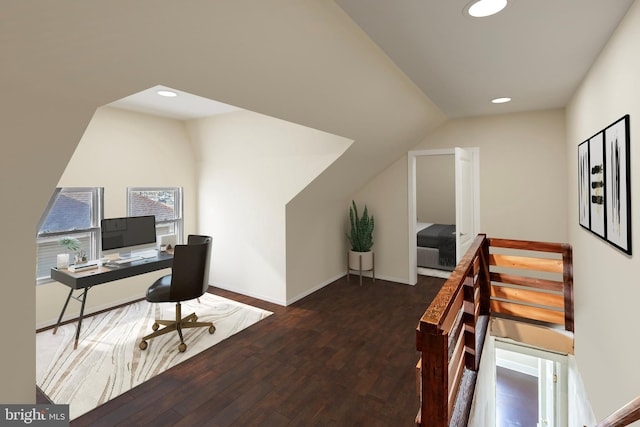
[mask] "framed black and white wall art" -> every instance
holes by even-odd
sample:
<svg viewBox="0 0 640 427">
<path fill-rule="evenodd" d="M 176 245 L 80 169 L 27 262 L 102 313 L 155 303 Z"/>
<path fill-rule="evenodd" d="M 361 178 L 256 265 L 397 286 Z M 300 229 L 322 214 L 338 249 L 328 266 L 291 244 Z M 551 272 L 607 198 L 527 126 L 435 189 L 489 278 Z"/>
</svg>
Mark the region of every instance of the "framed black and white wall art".
<svg viewBox="0 0 640 427">
<path fill-rule="evenodd" d="M 605 239 L 605 232 L 604 179 L 604 158 L 603 133 L 600 132 L 589 140 L 589 155 L 590 193 L 590 227 L 591 231 Z"/>
<path fill-rule="evenodd" d="M 621 118 L 578 146 L 578 194 L 579 224 L 596 235 L 627 254 L 631 255 L 631 242 L 630 157 L 629 114 Z"/>
<path fill-rule="evenodd" d="M 630 194 L 629 190 L 630 170 L 628 153 L 630 145 L 628 135 L 629 126 L 628 115 L 621 119 L 604 130 L 605 146 L 605 178 L 606 186 L 605 190 L 606 200 L 606 232 L 607 240 L 612 244 L 627 253 L 631 254 L 631 237 L 629 224 L 630 218 Z"/>
<path fill-rule="evenodd" d="M 578 188 L 579 210 L 579 222 L 582 227 L 590 229 L 590 178 L 589 155 L 589 142 L 585 141 L 578 146 Z"/>
</svg>

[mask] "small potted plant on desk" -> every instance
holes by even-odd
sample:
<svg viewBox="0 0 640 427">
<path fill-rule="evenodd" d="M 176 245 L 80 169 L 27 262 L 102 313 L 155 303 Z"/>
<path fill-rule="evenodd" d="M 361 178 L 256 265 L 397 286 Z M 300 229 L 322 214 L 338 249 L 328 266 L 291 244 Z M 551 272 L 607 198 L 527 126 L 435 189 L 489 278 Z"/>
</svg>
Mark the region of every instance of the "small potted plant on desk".
<svg viewBox="0 0 640 427">
<path fill-rule="evenodd" d="M 58 241 L 59 245 L 65 248 L 70 251 L 76 252 L 74 261 L 76 264 L 87 262 L 85 250 L 81 250 L 81 244 L 79 240 L 75 238 L 67 237 L 63 237 Z M 68 267 L 68 253 L 66 263 Z M 60 268 L 60 266 L 57 267 Z"/>
<path fill-rule="evenodd" d="M 358 210 L 355 201 L 352 201 L 349 214 L 351 230 L 347 237 L 351 246 L 351 249 L 348 254 L 348 266 L 347 277 L 349 280 L 349 270 L 358 270 L 360 274 L 360 285 L 362 285 L 362 271 L 372 271 L 372 277 L 375 282 L 375 262 L 374 253 L 371 249 L 373 244 L 372 236 L 374 228 L 374 216 L 369 216 L 366 204 L 361 218 L 358 214 Z"/>
</svg>

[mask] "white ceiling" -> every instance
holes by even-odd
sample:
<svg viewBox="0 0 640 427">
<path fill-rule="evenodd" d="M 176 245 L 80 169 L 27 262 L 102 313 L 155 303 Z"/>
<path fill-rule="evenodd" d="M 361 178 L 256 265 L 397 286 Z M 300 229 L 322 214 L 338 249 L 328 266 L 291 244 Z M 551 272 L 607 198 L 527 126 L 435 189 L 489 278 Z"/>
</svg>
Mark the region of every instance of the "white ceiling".
<svg viewBox="0 0 640 427">
<path fill-rule="evenodd" d="M 634 0 L 509 0 L 507 7 L 501 13 L 485 18 L 472 18 L 463 14 L 463 10 L 470 0 L 336 0 L 336 2 L 438 107 L 450 118 L 564 107 Z M 490 100 L 498 97 L 511 97 L 513 102 L 497 105 L 491 104 Z"/>
<path fill-rule="evenodd" d="M 158 85 L 108 104 L 109 106 L 134 111 L 181 120 L 187 120 L 201 118 L 223 113 L 240 110 L 239 108 L 196 95 L 165 86 Z M 157 94 L 161 90 L 167 90 L 176 93 L 177 97 L 164 97 Z"/>
<path fill-rule="evenodd" d="M 464 15 L 463 10 L 470 0 L 335 0 L 338 4 L 427 96 L 450 118 L 473 116 L 564 107 L 631 4 L 634 0 L 510 0 L 505 10 L 494 16 L 478 19 Z M 110 104 L 117 107 L 184 120 L 209 116 L 238 109 L 231 106 L 174 89 L 180 96 L 173 98 L 164 98 L 157 95 L 156 90 L 167 87 L 157 86 Z M 493 105 L 490 100 L 497 97 L 512 97 L 512 103 Z"/>
</svg>

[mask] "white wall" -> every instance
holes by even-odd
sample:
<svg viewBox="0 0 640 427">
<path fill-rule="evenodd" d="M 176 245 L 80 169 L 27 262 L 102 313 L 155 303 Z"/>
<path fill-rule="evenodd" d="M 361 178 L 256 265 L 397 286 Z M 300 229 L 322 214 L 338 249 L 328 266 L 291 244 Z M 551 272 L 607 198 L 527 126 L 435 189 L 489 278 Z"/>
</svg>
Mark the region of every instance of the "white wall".
<svg viewBox="0 0 640 427">
<path fill-rule="evenodd" d="M 407 159 L 405 155 L 380 174 L 374 178 L 355 194 L 354 199 L 359 206 L 368 205 L 369 213 L 375 217 L 374 242 L 376 277 L 401 283 L 409 283 L 408 247 L 409 243 L 407 232 L 408 223 L 407 204 L 408 191 L 407 184 Z"/>
<path fill-rule="evenodd" d="M 75 2 L 46 2 L 25 0 L 11 4 L 11 25 L 0 25 L 0 56 L 8 59 L 0 69 L 3 98 L 0 108 L 3 147 L 1 177 L 5 199 L 11 200 L 12 209 L 3 211 L 3 220 L 12 226 L 3 235 L 12 245 L 2 245 L 4 297 L 12 303 L 1 312 L 0 320 L 9 327 L 3 340 L 12 343 L 12 351 L 3 353 L 0 375 L 11 388 L 0 389 L 0 402 L 33 402 L 35 377 L 34 339 L 35 321 L 35 225 L 95 110 L 100 106 L 158 84 L 164 85 L 355 140 L 346 153 L 286 205 L 287 281 L 294 284 L 293 296 L 306 292 L 345 270 L 344 252 L 346 244 L 342 225 L 351 195 L 444 120 L 444 116 L 334 2 L 301 2 L 296 0 L 224 1 L 191 3 L 187 9 L 182 3 L 165 0 L 154 2 L 152 20 L 146 3 L 115 4 L 95 1 L 78 6 Z M 307 260 L 313 260 L 313 267 L 308 269 Z"/>
<path fill-rule="evenodd" d="M 568 382 L 567 386 L 568 408 L 567 414 L 569 426 L 594 426 L 598 423 L 595 417 L 584 386 L 580 372 L 579 372 L 575 357 L 572 355 L 567 355 Z"/>
<path fill-rule="evenodd" d="M 450 120 L 432 132 L 412 150 L 461 147 L 479 147 L 480 167 L 480 231 L 492 237 L 558 242 L 567 242 L 567 214 L 566 161 L 564 115 L 563 109 L 533 112 Z M 369 205 L 376 217 L 375 245 L 376 253 L 376 273 L 403 283 L 409 283 L 408 255 L 407 170 L 407 160 L 406 155 L 365 185 L 355 194 L 356 200 Z"/>
<path fill-rule="evenodd" d="M 427 137 L 416 149 L 464 147 L 479 147 L 480 157 L 480 215 L 481 231 L 489 236 L 544 241 L 565 242 L 567 238 L 566 227 L 566 189 L 560 184 L 566 182 L 566 155 L 563 144 L 565 135 L 563 110 L 544 111 L 450 120 Z"/>
<path fill-rule="evenodd" d="M 241 111 L 188 122 L 187 127 L 197 154 L 199 206 L 199 219 L 198 230 L 214 237 L 211 273 L 213 282 L 216 286 L 284 305 L 287 301 L 285 205 L 344 152 L 351 143 L 348 139 L 252 112 Z"/>
<path fill-rule="evenodd" d="M 490 335 L 490 328 L 487 328 L 484 344 L 473 397 L 469 418 L 468 427 L 487 427 L 496 425 L 496 374 L 496 345 L 495 338 Z"/>
<path fill-rule="evenodd" d="M 577 199 L 577 148 L 580 143 L 626 114 L 630 114 L 631 160 L 631 200 L 632 248 L 638 252 L 638 225 L 640 221 L 640 198 L 637 191 L 640 186 L 640 158 L 638 152 L 640 105 L 640 88 L 638 81 L 640 70 L 640 3 L 636 1 L 589 72 L 567 108 L 567 152 L 569 241 L 573 245 L 575 297 L 575 358 L 597 420 L 602 419 L 640 394 L 640 371 L 636 368 L 640 345 L 637 339 L 637 302 L 640 298 L 638 275 L 640 260 L 637 255 L 627 256 L 580 227 L 578 223 Z"/>
<path fill-rule="evenodd" d="M 160 186 L 182 187 L 184 200 L 184 225 L 185 235 L 195 231 L 197 194 L 194 167 L 194 155 L 182 122 L 163 118 L 106 107 L 102 107 L 96 111 L 57 185 L 61 187 L 104 187 L 104 217 L 127 216 L 127 187 Z M 144 297 L 146 290 L 156 277 L 167 274 L 168 269 L 116 282 L 92 288 L 88 295 L 85 311 L 88 313 L 125 302 Z M 69 291 L 67 286 L 56 282 L 36 287 L 36 325 L 39 327 L 55 323 Z M 68 306 L 65 318 L 71 318 L 79 314 L 80 305 L 72 301 Z"/>
<path fill-rule="evenodd" d="M 340 155 L 352 142 L 344 138 L 252 112 L 242 111 L 186 122 L 104 107 L 96 112 L 57 186 L 104 186 L 105 217 L 126 216 L 126 187 L 181 186 L 184 194 L 185 234 L 196 232 L 214 236 L 214 244 L 211 277 L 213 285 L 281 304 L 286 305 L 285 224 L 285 204 Z M 92 288 L 86 309 L 88 313 L 142 297 L 151 282 L 168 271 L 161 271 Z M 39 327 L 54 323 L 68 293 L 68 287 L 57 283 L 37 287 L 37 323 Z M 65 318 L 71 318 L 79 314 L 79 305 L 70 304 Z"/>
<path fill-rule="evenodd" d="M 456 220 L 455 211 L 455 155 L 429 155 L 416 157 L 416 201 L 417 221 L 422 222 L 449 224 L 455 224 Z"/>
</svg>

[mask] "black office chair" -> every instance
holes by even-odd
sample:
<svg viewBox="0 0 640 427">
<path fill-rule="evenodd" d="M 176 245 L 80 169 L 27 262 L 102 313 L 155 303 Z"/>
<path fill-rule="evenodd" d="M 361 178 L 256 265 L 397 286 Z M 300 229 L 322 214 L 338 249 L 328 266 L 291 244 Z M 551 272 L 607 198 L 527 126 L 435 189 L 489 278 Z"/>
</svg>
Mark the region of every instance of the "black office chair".
<svg viewBox="0 0 640 427">
<path fill-rule="evenodd" d="M 182 318 L 181 311 L 181 302 L 198 298 L 208 290 L 209 268 L 212 240 L 210 236 L 189 235 L 187 245 L 175 245 L 172 266 L 172 274 L 164 276 L 154 282 L 147 290 L 146 300 L 153 303 L 176 302 L 176 320 L 156 320 L 152 327 L 154 332 L 142 338 L 139 347 L 144 351 L 148 345 L 147 340 L 172 331 L 177 331 L 180 338 L 179 351 L 184 352 L 188 346 L 184 343 L 182 328 L 209 327 L 209 334 L 215 333 L 215 327 L 212 322 L 198 322 L 196 314 L 194 313 Z M 158 331 L 159 325 L 166 326 Z"/>
</svg>

